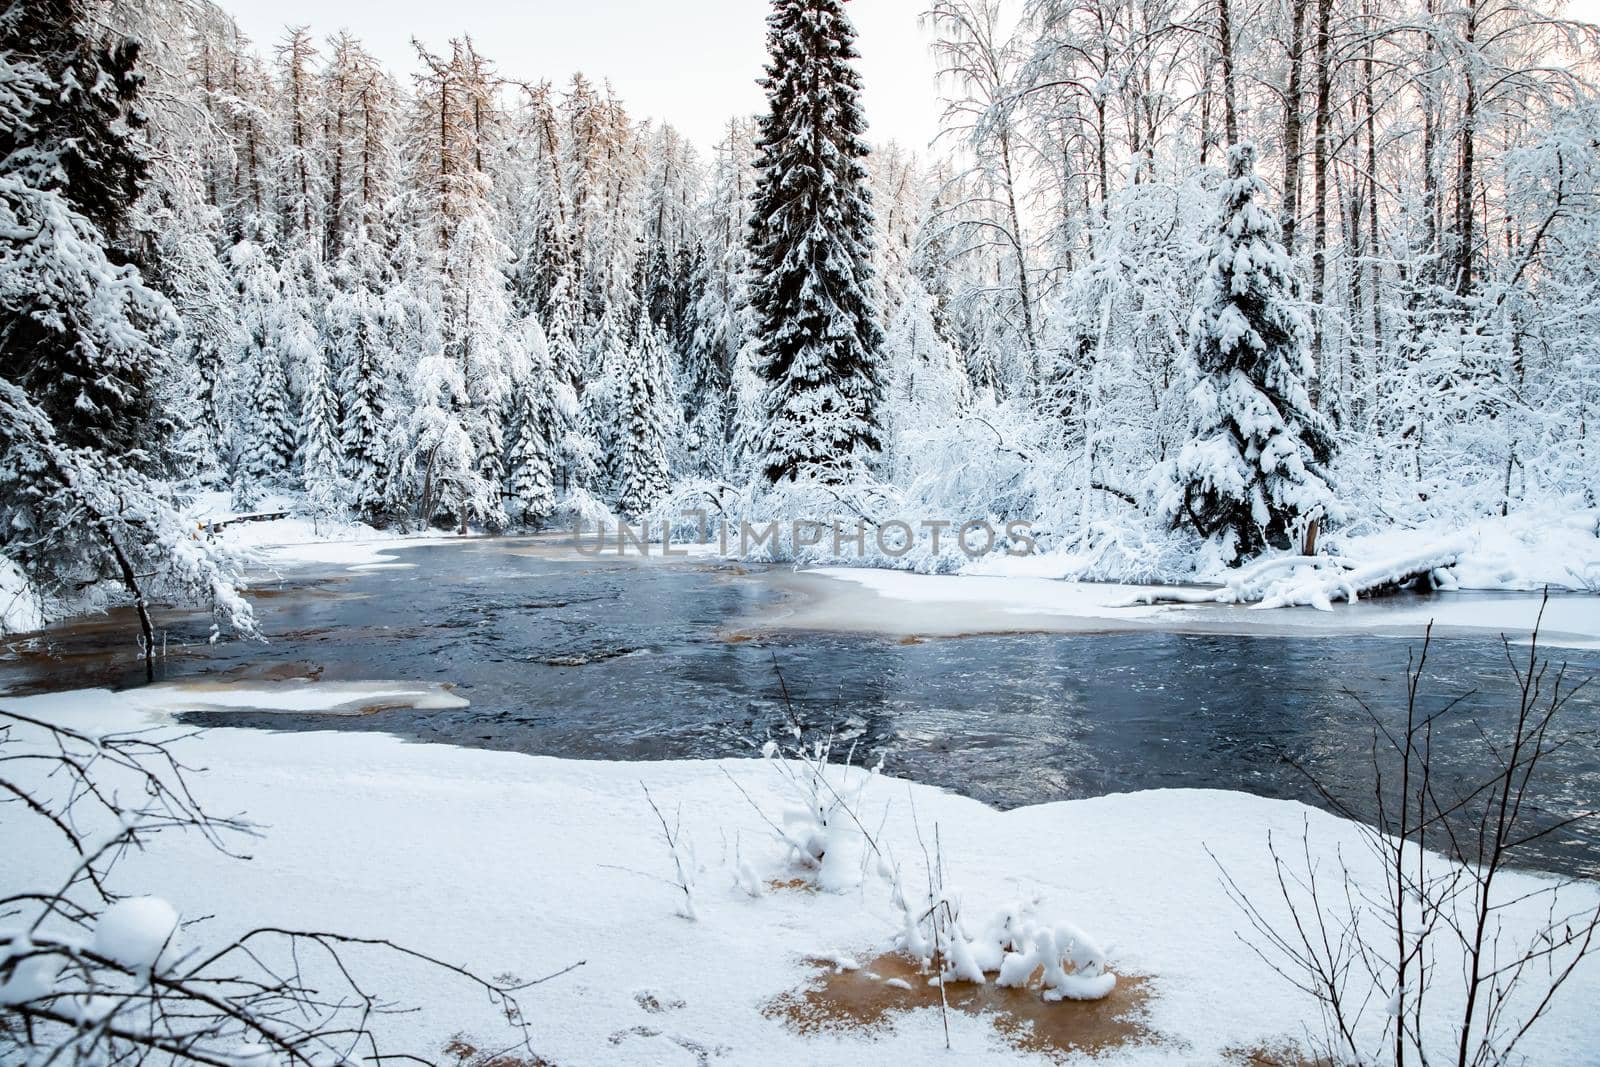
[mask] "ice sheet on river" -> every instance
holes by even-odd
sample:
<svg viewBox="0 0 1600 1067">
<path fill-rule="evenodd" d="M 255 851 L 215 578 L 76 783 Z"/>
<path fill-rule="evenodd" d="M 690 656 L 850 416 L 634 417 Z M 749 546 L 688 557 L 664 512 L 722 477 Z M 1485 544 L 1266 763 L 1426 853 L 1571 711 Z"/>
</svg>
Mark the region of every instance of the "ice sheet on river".
<svg viewBox="0 0 1600 1067">
<path fill-rule="evenodd" d="M 903 636 L 934 636 L 1018 632 L 1109 632 L 1151 630 L 1205 633 L 1328 636 L 1360 634 L 1418 638 L 1431 620 L 1441 636 L 1505 636 L 1524 640 L 1538 617 L 1542 596 L 1536 593 L 1447 592 L 1425 595 L 1405 593 L 1339 605 L 1332 613 L 1303 606 L 1264 612 L 1240 605 L 1135 603 L 1157 587 L 1063 581 L 1042 578 L 926 574 L 857 568 L 814 568 L 779 578 L 794 594 L 777 614 L 754 621 L 752 628 L 840 631 Z M 1573 648 L 1600 648 L 1600 596 L 1554 593 L 1545 611 L 1540 643 Z"/>
<path fill-rule="evenodd" d="M 307 679 L 224 681 L 201 678 L 150 685 L 116 694 L 117 700 L 158 718 L 172 713 L 241 711 L 356 715 L 401 708 L 438 710 L 468 707 L 469 702 L 440 684 L 397 681 L 326 681 Z"/>
</svg>

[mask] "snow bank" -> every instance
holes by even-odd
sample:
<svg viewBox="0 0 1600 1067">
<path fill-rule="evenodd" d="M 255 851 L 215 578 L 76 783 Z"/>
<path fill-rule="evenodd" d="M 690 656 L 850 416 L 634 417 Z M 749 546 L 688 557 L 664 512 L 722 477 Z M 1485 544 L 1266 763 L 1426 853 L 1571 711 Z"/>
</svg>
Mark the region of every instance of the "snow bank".
<svg viewBox="0 0 1600 1067">
<path fill-rule="evenodd" d="M 45 623 L 42 603 L 36 591 L 17 565 L 7 557 L 0 555 L 0 635 L 28 632 L 41 628 Z"/>
<path fill-rule="evenodd" d="M 823 950 L 845 960 L 872 959 L 891 947 L 901 914 L 872 875 L 845 893 L 789 889 L 794 867 L 761 813 L 782 812 L 792 798 L 769 760 L 624 763 L 573 761 L 409 743 L 370 733 L 280 734 L 216 728 L 179 745 L 189 764 L 210 768 L 192 783 L 203 804 L 266 824 L 247 864 L 222 857 L 195 838 L 165 834 L 118 869 L 123 886 L 167 900 L 178 915 L 216 915 L 184 941 L 264 922 L 387 937 L 488 972 L 537 977 L 581 959 L 585 966 L 525 994 L 539 1054 L 561 1064 L 648 1062 L 808 1063 L 927 1062 L 946 1055 L 939 1014 L 927 1009 L 897 1019 L 892 1029 L 801 1034 L 765 1009 L 817 973 L 805 960 Z M 1270 1046 L 1317 1025 L 1314 1006 L 1234 936 L 1242 921 L 1225 894 L 1207 849 L 1278 918 L 1267 832 L 1297 843 L 1304 825 L 1329 863 L 1336 847 L 1361 879 L 1377 877 L 1352 825 L 1297 804 L 1213 791 L 1158 791 L 1000 811 L 940 790 L 878 777 L 861 795 L 865 824 L 915 882 L 923 873 L 920 840 L 939 847 L 949 895 L 973 901 L 1021 900 L 1094 935 L 1117 974 L 1148 976 L 1151 1043 L 1112 1048 L 1093 1062 L 1116 1066 L 1228 1062 L 1223 1050 Z M 377 1021 L 399 1043 L 436 1051 L 458 1030 L 488 1043 L 502 1033 L 492 1005 L 402 968 L 381 974 L 382 993 L 428 1009 Z M 1600 1044 L 1600 959 L 1582 968 L 1521 1052 L 1544 1067 L 1585 1067 Z M 67 858 L 57 840 L 13 816 L 0 823 L 0 894 L 51 884 Z M 121 694 L 92 693 L 9 700 L 16 709 L 93 731 L 137 725 L 141 713 Z M 1051 1063 L 1004 1042 L 986 1019 L 951 1013 L 951 1043 L 964 1064 Z M 681 918 L 672 860 L 641 783 L 694 847 L 697 922 Z M 1089 954 L 1089 941 L 1055 922 L 1034 932 L 1037 951 Z M 749 868 L 764 889 L 754 895 L 740 885 L 739 869 Z M 1510 873 L 1506 893 L 1528 890 L 1535 878 Z M 1594 888 L 1567 890 L 1592 901 Z"/>
<path fill-rule="evenodd" d="M 304 501 L 299 497 L 279 494 L 266 497 L 252 510 L 252 514 L 290 513 L 284 518 L 239 522 L 228 522 L 238 516 L 231 510 L 229 495 L 223 491 L 201 494 L 189 510 L 197 525 L 228 523 L 215 533 L 217 540 L 251 562 L 273 567 L 298 566 L 334 566 L 351 570 L 407 568 L 414 565 L 397 561 L 396 548 L 459 542 L 463 537 L 441 533 L 410 535 L 375 528 L 360 522 L 319 519 L 304 515 Z"/>
<path fill-rule="evenodd" d="M 289 712 L 352 715 L 397 708 L 428 710 L 456 709 L 469 706 L 469 701 L 439 684 L 390 681 L 330 681 L 303 679 L 239 682 L 193 680 L 159 683 L 115 694 L 116 701 L 158 720 L 172 713 L 242 710 L 262 712 Z M 111 693 L 103 691 L 102 699 L 111 698 Z"/>
<path fill-rule="evenodd" d="M 1158 631 L 1273 636 L 1373 635 L 1416 640 L 1431 621 L 1438 636 L 1525 638 L 1538 618 L 1543 594 L 1454 592 L 1425 596 L 1406 594 L 1362 600 L 1324 612 L 1308 605 L 1259 612 L 1246 605 L 1218 602 L 1218 589 L 1073 582 L 1034 577 L 944 576 L 854 568 L 820 568 L 773 577 L 774 582 L 792 594 L 787 602 L 740 621 L 740 629 L 785 629 L 867 633 L 895 636 L 950 636 L 985 633 Z M 1545 612 L 1540 643 L 1571 648 L 1600 647 L 1600 596 L 1553 595 Z M 1151 603 L 1174 597 L 1192 597 L 1192 603 Z"/>
<path fill-rule="evenodd" d="M 1576 509 L 1552 505 L 1519 511 L 1505 517 L 1481 518 L 1457 525 L 1435 522 L 1413 529 L 1392 528 L 1378 533 L 1329 537 L 1329 545 L 1343 555 L 1359 560 L 1407 556 L 1428 550 L 1428 546 L 1451 540 L 1460 546 L 1460 558 L 1452 572 L 1460 589 L 1532 591 L 1545 587 L 1600 592 L 1600 509 Z"/>
<path fill-rule="evenodd" d="M 1396 522 L 1364 523 L 1358 531 L 1334 531 L 1323 536 L 1322 549 L 1347 561 L 1352 569 L 1378 574 L 1410 569 L 1427 560 L 1455 561 L 1450 570 L 1457 588 L 1473 590 L 1532 591 L 1544 588 L 1600 592 L 1600 510 L 1557 503 L 1500 516 L 1454 521 L 1435 518 L 1411 527 Z M 1197 559 L 1192 552 L 1176 552 L 1172 544 L 1136 522 L 1122 526 L 1103 524 L 1084 545 L 1075 544 L 1027 557 L 989 556 L 961 567 L 961 574 L 1099 581 L 1138 576 L 1161 582 L 1194 581 L 1222 585 L 1237 580 L 1238 572 Z"/>
</svg>

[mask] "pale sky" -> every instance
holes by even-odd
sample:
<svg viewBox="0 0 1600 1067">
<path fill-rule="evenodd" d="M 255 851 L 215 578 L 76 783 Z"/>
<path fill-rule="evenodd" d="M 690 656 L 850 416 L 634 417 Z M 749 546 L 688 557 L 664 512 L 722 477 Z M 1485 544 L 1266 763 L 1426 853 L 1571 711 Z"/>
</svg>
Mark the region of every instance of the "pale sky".
<svg viewBox="0 0 1600 1067">
<path fill-rule="evenodd" d="M 468 34 L 505 77 L 563 82 L 575 69 L 610 82 L 634 116 L 664 119 L 691 137 L 704 150 L 714 145 L 728 116 L 760 111 L 763 102 L 756 81 L 765 58 L 764 22 L 769 0 L 219 0 L 266 55 L 288 25 L 307 24 L 320 38 L 347 28 L 396 74 L 406 76 L 414 69 L 413 35 L 438 52 L 453 35 Z M 920 151 L 936 133 L 941 110 L 928 34 L 918 24 L 926 0 L 852 0 L 847 7 L 858 28 L 869 137 L 878 143 L 892 139 Z M 1600 0 L 1568 0 L 1569 17 L 1600 23 Z"/>
<path fill-rule="evenodd" d="M 467 33 L 502 75 L 526 81 L 550 80 L 560 83 L 577 69 L 597 81 L 607 78 L 634 116 L 665 119 L 708 150 L 731 115 L 758 112 L 764 103 L 756 81 L 765 59 L 764 19 L 771 5 L 765 0 L 219 0 L 266 56 L 287 25 L 306 24 L 321 38 L 346 28 L 395 73 L 406 76 L 414 69 L 413 35 L 436 52 L 453 36 Z M 927 35 L 918 27 L 925 0 L 852 0 L 847 7 L 859 30 L 865 109 L 873 142 L 893 139 L 920 151 L 936 132 L 940 111 Z"/>
</svg>

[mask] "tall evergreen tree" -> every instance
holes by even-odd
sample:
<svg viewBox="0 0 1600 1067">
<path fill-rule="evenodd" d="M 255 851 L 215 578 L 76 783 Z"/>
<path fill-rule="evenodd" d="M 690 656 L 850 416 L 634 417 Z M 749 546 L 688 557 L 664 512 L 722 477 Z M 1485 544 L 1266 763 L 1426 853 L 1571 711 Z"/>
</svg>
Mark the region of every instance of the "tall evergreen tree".
<svg viewBox="0 0 1600 1067">
<path fill-rule="evenodd" d="M 1229 176 L 1223 186 L 1221 210 L 1190 331 L 1189 441 L 1161 477 L 1161 507 L 1173 525 L 1189 525 L 1206 538 L 1218 538 L 1226 554 L 1245 559 L 1269 545 L 1287 547 L 1291 525 L 1297 517 L 1327 514 L 1336 506 L 1325 475 L 1335 444 L 1309 398 L 1307 385 L 1313 374 L 1308 323 L 1299 309 L 1298 285 L 1279 235 L 1279 223 L 1263 202 L 1267 187 L 1254 171 L 1254 147 L 1244 143 L 1229 150 Z"/>
<path fill-rule="evenodd" d="M 755 200 L 750 238 L 753 274 L 750 299 L 755 314 L 760 373 L 766 384 L 764 439 L 760 464 L 768 480 L 804 478 L 848 479 L 863 452 L 881 449 L 878 404 L 882 391 L 879 351 L 882 336 L 874 303 L 871 252 L 873 225 L 867 181 L 859 77 L 853 68 L 855 31 L 840 0 L 776 0 L 768 22 L 769 63 L 763 81 L 771 110 L 760 119 Z"/>
<path fill-rule="evenodd" d="M 554 484 L 562 422 L 555 399 L 548 347 L 543 330 L 536 317 L 530 315 L 524 322 L 523 337 L 526 363 L 514 386 L 512 430 L 513 442 L 509 454 L 505 509 L 509 521 L 517 525 L 538 527 L 549 517 L 555 506 Z"/>
<path fill-rule="evenodd" d="M 324 514 L 340 510 L 344 497 L 340 474 L 340 448 L 335 380 L 329 369 L 326 354 L 319 348 L 311 353 L 304 370 L 305 378 L 301 415 L 299 460 L 302 483 L 309 499 L 317 511 Z"/>
<path fill-rule="evenodd" d="M 279 273 L 273 267 L 264 246 L 247 238 L 230 249 L 228 260 L 238 298 L 241 328 L 238 351 L 233 354 L 234 374 L 232 383 L 238 428 L 238 448 L 234 456 L 235 493 L 239 506 L 252 506 L 262 488 L 281 481 L 291 469 L 297 449 L 297 421 L 293 416 L 287 355 L 303 353 L 306 347 L 315 343 L 297 309 L 286 297 Z"/>
<path fill-rule="evenodd" d="M 171 428 L 152 406 L 151 386 L 161 364 L 156 346 L 177 323 L 168 304 L 144 284 L 123 246 L 129 207 L 139 196 L 148 168 L 136 139 L 143 121 L 134 104 L 143 78 L 135 71 L 139 45 L 125 40 L 99 44 L 90 25 L 89 5 L 81 0 L 42 0 L 38 3 L 10 3 L 0 15 L 0 45 L 6 50 L 5 121 L 0 124 L 0 164 L 6 216 L 5 329 L 0 333 L 5 375 L 26 390 L 54 426 L 63 445 L 101 448 L 116 456 L 163 442 Z"/>
<path fill-rule="evenodd" d="M 346 243 L 339 271 L 340 286 L 329 310 L 330 341 L 339 355 L 339 394 L 345 399 L 340 427 L 341 465 L 348 484 L 348 502 L 364 519 L 375 519 L 386 513 L 394 458 L 389 439 L 393 421 L 392 398 L 394 391 L 393 352 L 381 305 L 380 287 L 383 283 L 383 268 L 377 258 L 381 250 L 366 225 L 358 225 Z"/>
<path fill-rule="evenodd" d="M 82 0 L 36 0 L 0 8 L 0 254 L 0 552 L 51 593 L 78 579 L 116 576 L 137 608 L 152 674 L 153 638 L 144 589 L 151 584 L 212 602 L 248 630 L 250 609 L 237 597 L 230 571 L 193 540 L 193 526 L 180 519 L 161 476 L 172 470 L 173 423 L 156 402 L 175 375 L 164 346 L 178 324 L 169 303 L 148 287 L 119 241 L 126 238 L 128 208 L 139 198 L 147 167 L 138 147 L 138 44 L 104 34 L 98 9 Z"/>
<path fill-rule="evenodd" d="M 624 514 L 637 517 L 647 513 L 667 492 L 670 487 L 666 440 L 670 410 L 664 339 L 659 328 L 651 322 L 647 303 L 641 299 L 634 339 L 627 347 L 623 370 L 622 422 L 625 438 L 621 444 L 622 487 L 618 507 Z"/>
</svg>

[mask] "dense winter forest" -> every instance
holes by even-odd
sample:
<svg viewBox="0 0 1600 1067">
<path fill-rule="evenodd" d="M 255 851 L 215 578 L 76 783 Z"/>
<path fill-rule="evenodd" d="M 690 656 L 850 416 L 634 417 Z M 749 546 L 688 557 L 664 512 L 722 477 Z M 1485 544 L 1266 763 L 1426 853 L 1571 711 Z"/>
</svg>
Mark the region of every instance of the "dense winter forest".
<svg viewBox="0 0 1600 1067">
<path fill-rule="evenodd" d="M 1591 429 L 1600 406 L 1600 38 L 1548 1 L 938 0 L 921 16 L 937 35 L 946 129 L 934 146 L 866 145 L 849 18 L 843 0 L 777 0 L 770 23 L 767 115 L 730 117 L 719 143 L 699 146 L 609 92 L 602 72 L 503 71 L 468 38 L 417 48 L 415 74 L 387 71 L 351 36 L 290 27 L 278 41 L 246 41 L 225 11 L 202 0 L 7 0 L 0 22 L 0 440 L 0 571 L 8 598 L 34 589 L 49 615 L 108 591 L 215 600 L 227 624 L 250 628 L 230 564 L 184 509 L 197 491 L 226 489 L 241 512 L 269 493 L 295 493 L 328 520 L 521 532 L 587 519 L 691 522 L 687 508 L 766 519 L 1027 519 L 1044 550 L 1082 552 L 1089 576 L 1181 577 L 1347 534 L 1466 520 L 1537 506 L 1593 507 L 1600 476 Z M 901 564 L 945 570 L 966 560 L 949 540 L 919 544 Z M 785 541 L 777 553 L 828 554 Z"/>
</svg>

